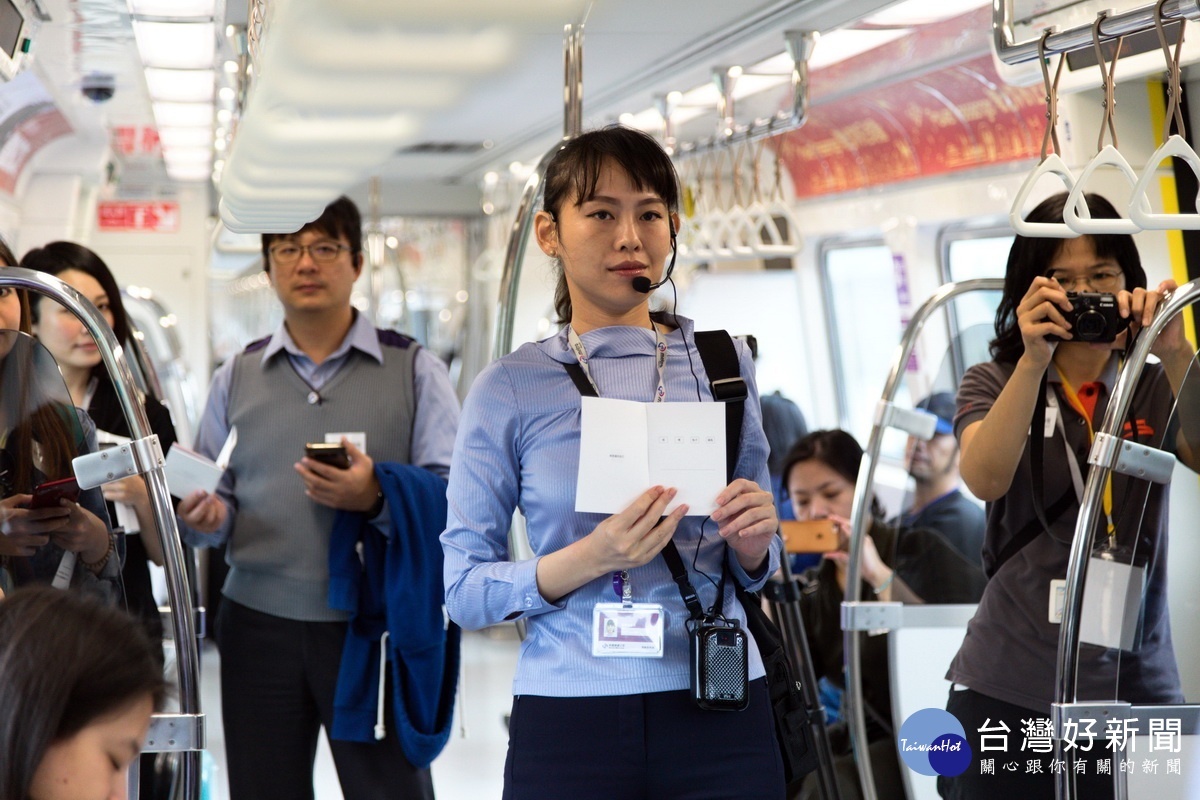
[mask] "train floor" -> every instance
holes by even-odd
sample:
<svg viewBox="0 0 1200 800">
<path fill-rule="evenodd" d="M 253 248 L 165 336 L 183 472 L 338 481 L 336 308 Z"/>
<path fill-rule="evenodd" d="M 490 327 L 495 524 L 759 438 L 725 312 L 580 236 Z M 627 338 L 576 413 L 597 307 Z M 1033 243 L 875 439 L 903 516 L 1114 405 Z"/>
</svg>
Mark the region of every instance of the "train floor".
<svg viewBox="0 0 1200 800">
<path fill-rule="evenodd" d="M 483 800 L 500 797 L 507 742 L 506 716 L 511 706 L 511 685 L 516 663 L 518 644 L 515 626 L 505 625 L 482 632 L 464 632 L 462 651 L 463 667 L 456 704 L 454 730 L 445 749 L 432 765 L 434 787 L 437 800 Z M 208 719 L 208 748 L 211 758 L 207 764 L 205 800 L 229 800 L 224 768 L 225 749 L 220 707 L 219 654 L 211 642 L 206 642 L 201 653 L 201 700 Z M 327 741 L 321 736 L 314 779 L 317 800 L 343 800 Z"/>
</svg>

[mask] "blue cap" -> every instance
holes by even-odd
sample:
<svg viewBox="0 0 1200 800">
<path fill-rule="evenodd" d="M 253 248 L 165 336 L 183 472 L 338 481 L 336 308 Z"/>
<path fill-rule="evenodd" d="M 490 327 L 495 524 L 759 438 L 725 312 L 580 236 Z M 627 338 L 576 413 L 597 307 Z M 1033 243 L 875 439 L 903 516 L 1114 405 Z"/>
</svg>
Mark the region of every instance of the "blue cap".
<svg viewBox="0 0 1200 800">
<path fill-rule="evenodd" d="M 954 395 L 948 392 L 938 392 L 928 396 L 917 403 L 916 407 L 934 414 L 937 418 L 935 433 L 939 435 L 952 434 L 954 430 L 953 423 L 956 407 Z"/>
</svg>

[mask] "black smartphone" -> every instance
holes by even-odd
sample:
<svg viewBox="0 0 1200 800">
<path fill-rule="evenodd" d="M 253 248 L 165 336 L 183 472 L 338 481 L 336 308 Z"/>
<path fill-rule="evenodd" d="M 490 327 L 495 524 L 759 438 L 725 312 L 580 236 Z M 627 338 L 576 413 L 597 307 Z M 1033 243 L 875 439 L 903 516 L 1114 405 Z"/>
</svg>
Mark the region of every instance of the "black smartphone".
<svg viewBox="0 0 1200 800">
<path fill-rule="evenodd" d="M 348 454 L 343 444 L 339 443 L 306 443 L 305 448 L 305 455 L 309 458 L 340 469 L 347 469 L 350 465 Z"/>
<path fill-rule="evenodd" d="M 64 498 L 73 501 L 78 499 L 80 490 L 74 476 L 42 483 L 33 489 L 30 509 L 55 508 L 59 506 L 59 501 Z"/>
</svg>

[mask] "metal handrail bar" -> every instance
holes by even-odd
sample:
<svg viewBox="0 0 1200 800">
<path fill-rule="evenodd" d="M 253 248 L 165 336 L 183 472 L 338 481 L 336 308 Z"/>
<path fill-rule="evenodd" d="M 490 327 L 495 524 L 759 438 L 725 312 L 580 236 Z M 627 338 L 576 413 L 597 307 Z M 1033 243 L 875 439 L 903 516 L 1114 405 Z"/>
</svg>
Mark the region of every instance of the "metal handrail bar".
<svg viewBox="0 0 1200 800">
<path fill-rule="evenodd" d="M 544 184 L 546 169 L 553 158 L 569 140 L 580 133 L 582 121 L 582 56 L 583 26 L 567 24 L 564 30 L 564 137 L 543 155 L 526 183 L 509 236 L 501 279 L 499 303 L 493 347 L 493 359 L 500 358 L 511 350 L 519 281 L 523 263 L 536 212 L 535 204 Z"/>
<path fill-rule="evenodd" d="M 1079 628 L 1082 620 L 1083 588 L 1092 534 L 1102 514 L 1101 506 L 1106 485 L 1116 461 L 1107 458 L 1094 460 L 1090 453 L 1088 470 L 1073 537 L 1066 576 L 1066 591 L 1060 632 L 1055 684 L 1055 707 L 1074 702 L 1078 676 Z M 1096 433 L 1096 440 L 1101 441 L 1103 436 L 1120 438 L 1123 425 L 1152 346 L 1160 333 L 1183 309 L 1200 299 L 1200 281 L 1192 281 L 1181 286 L 1167 295 L 1148 326 L 1141 331 L 1119 374 L 1101 424 Z M 1069 800 L 1075 796 L 1073 783 L 1065 770 L 1056 779 L 1056 797 L 1060 800 Z M 1056 748 L 1062 744 L 1056 738 Z"/>
<path fill-rule="evenodd" d="M 1036 60 L 1039 56 L 1039 38 L 1020 43 L 1014 42 L 1013 0 L 993 0 L 993 36 L 995 53 L 1004 63 L 1012 65 Z M 1145 6 L 1117 14 L 1108 15 L 1101 23 L 1099 33 L 1102 39 L 1155 30 L 1155 2 Z M 1046 53 L 1064 53 L 1094 45 L 1093 22 L 1063 31 L 1054 31 L 1045 41 Z M 1162 10 L 1163 20 L 1187 19 L 1200 21 L 1200 0 L 1167 0 Z"/>
<path fill-rule="evenodd" d="M 880 455 L 886 421 L 881 411 L 894 401 L 917 339 L 926 322 L 935 311 L 956 297 L 969 292 L 1003 290 L 1004 279 L 974 279 L 944 284 L 917 309 L 907 326 L 897 346 L 868 443 L 862 459 L 856 483 L 852 509 L 846 587 L 843 607 L 858 605 L 861 598 L 860 572 L 861 544 L 871 522 L 870 503 L 876 465 Z M 863 703 L 860 637 L 858 631 L 844 631 L 844 647 L 846 666 L 846 695 L 848 702 L 847 722 L 864 800 L 876 800 L 877 796 L 872 773 Z"/>
<path fill-rule="evenodd" d="M 162 466 L 158 465 L 144 472 L 154 518 L 162 543 L 169 601 L 173 610 L 172 621 L 178 668 L 180 714 L 198 722 L 197 729 L 202 731 L 202 718 L 199 693 L 199 662 L 195 633 L 193 604 L 183 568 L 184 554 L 175 520 L 174 509 Z M 57 278 L 38 271 L 13 267 L 0 269 L 0 285 L 23 289 L 51 298 L 68 309 L 82 322 L 97 344 L 104 364 L 113 382 L 117 397 L 130 429 L 131 437 L 135 442 L 153 434 L 123 347 L 96 307 L 76 290 Z M 200 795 L 200 750 L 196 749 L 180 752 L 180 771 L 184 800 L 198 800 Z M 194 744 L 201 748 L 204 744 L 202 734 Z M 181 715 L 170 715 L 173 723 Z"/>
<path fill-rule="evenodd" d="M 786 48 L 793 62 L 791 77 L 792 101 L 790 109 L 779 111 L 773 116 L 742 125 L 733 122 L 732 117 L 725 117 L 725 109 L 732 107 L 731 90 L 726 74 L 715 70 L 714 81 L 723 95 L 719 109 L 722 116 L 721 129 L 714 136 L 700 140 L 675 144 L 674 154 L 677 159 L 689 158 L 720 149 L 725 149 L 741 144 L 754 142 L 800 128 L 807 120 L 809 104 L 809 61 L 816 43 L 818 32 L 810 30 L 789 30 L 784 32 Z"/>
</svg>

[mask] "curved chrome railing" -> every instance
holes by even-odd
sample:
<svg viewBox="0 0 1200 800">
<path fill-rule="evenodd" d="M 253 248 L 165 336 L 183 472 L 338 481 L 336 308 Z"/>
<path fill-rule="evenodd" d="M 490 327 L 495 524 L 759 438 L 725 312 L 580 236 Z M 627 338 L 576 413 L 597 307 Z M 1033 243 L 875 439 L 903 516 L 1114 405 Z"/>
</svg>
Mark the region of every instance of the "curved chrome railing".
<svg viewBox="0 0 1200 800">
<path fill-rule="evenodd" d="M 147 751 L 180 751 L 180 777 L 184 800 L 200 800 L 200 752 L 205 745 L 204 720 L 199 699 L 199 665 L 192 600 L 184 570 L 184 555 L 175 519 L 174 510 L 162 466 L 160 462 L 144 470 L 154 517 L 162 544 L 178 669 L 180 713 L 154 714 L 148 738 Z M 103 362 L 111 377 L 134 444 L 151 437 L 152 433 L 126 353 L 99 311 L 81 294 L 59 279 L 42 272 L 13 267 L 0 269 L 0 285 L 22 289 L 51 298 L 68 309 L 79 318 L 97 343 Z"/>
<path fill-rule="evenodd" d="M 1060 633 L 1055 685 L 1056 730 L 1064 707 L 1075 702 L 1078 673 L 1079 630 L 1082 618 L 1084 580 L 1092 535 L 1101 517 L 1104 489 L 1118 461 L 1119 449 L 1105 446 L 1106 441 L 1121 440 L 1122 428 L 1152 346 L 1163 328 L 1188 306 L 1200 299 L 1200 281 L 1192 281 L 1181 286 L 1167 296 L 1149 325 L 1141 331 L 1119 374 L 1088 460 L 1091 467 L 1088 471 L 1072 543 L 1066 577 L 1066 592 Z M 1056 797 L 1060 800 L 1075 798 L 1071 769 L 1056 774 Z M 1114 777 L 1124 780 L 1123 773 L 1114 769 Z M 1096 709 L 1105 704 L 1089 703 L 1090 708 Z M 1061 746 L 1061 740 L 1056 739 L 1056 748 Z M 1056 759 L 1062 756 L 1056 751 Z"/>
<path fill-rule="evenodd" d="M 863 703 L 860 637 L 853 625 L 848 630 L 846 623 L 859 607 L 881 607 L 893 604 L 873 603 L 862 604 L 860 571 L 861 543 L 871 523 L 870 500 L 872 495 L 875 471 L 881 450 L 884 431 L 891 423 L 892 407 L 916 342 L 925 324 L 934 312 L 958 296 L 975 291 L 1001 291 L 1004 285 L 1004 279 L 975 279 L 943 285 L 915 312 L 899 342 L 883 392 L 857 478 L 851 518 L 851 531 L 846 587 L 842 613 L 846 667 L 847 720 L 856 764 L 865 800 L 876 800 L 877 795 L 872 774 Z"/>
</svg>

